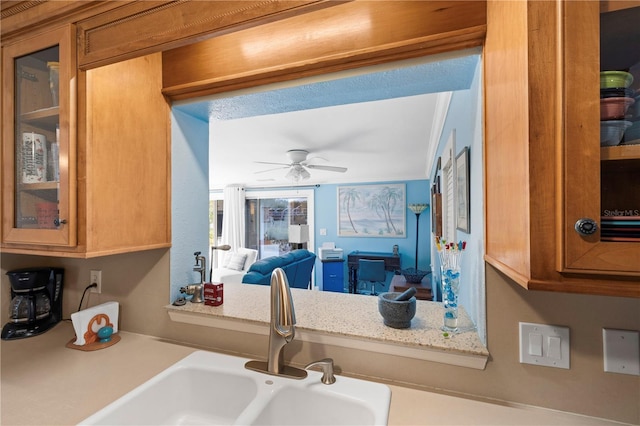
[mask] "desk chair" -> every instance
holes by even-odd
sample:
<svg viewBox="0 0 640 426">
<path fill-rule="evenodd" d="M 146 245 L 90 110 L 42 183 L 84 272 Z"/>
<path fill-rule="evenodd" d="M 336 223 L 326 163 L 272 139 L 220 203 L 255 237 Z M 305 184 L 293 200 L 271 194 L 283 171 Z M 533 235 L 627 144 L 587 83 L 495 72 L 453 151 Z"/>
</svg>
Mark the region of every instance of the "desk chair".
<svg viewBox="0 0 640 426">
<path fill-rule="evenodd" d="M 361 293 L 364 294 L 376 295 L 375 283 L 379 283 L 384 286 L 386 279 L 385 263 L 384 260 L 377 260 L 359 259 L 358 264 L 358 281 L 371 283 L 371 292 Z"/>
</svg>

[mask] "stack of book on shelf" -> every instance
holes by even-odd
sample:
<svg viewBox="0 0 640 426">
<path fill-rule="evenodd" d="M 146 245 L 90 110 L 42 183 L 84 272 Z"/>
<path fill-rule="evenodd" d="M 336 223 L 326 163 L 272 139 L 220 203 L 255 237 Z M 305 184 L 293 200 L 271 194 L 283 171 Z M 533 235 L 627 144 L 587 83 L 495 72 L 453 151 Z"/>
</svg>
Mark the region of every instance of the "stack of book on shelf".
<svg viewBox="0 0 640 426">
<path fill-rule="evenodd" d="M 640 216 L 601 216 L 601 241 L 632 242 L 640 242 Z"/>
</svg>

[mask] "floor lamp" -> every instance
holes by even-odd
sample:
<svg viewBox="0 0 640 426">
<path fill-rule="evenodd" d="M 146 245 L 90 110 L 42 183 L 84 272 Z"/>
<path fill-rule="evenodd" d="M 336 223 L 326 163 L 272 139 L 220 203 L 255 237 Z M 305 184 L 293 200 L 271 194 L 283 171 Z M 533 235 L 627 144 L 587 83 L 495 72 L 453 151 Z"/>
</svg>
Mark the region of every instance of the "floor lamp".
<svg viewBox="0 0 640 426">
<path fill-rule="evenodd" d="M 416 238 L 415 261 L 415 268 L 402 269 L 401 273 L 405 278 L 408 283 L 420 283 L 424 277 L 428 274 L 428 271 L 422 271 L 418 269 L 418 257 L 419 235 L 419 219 L 421 214 L 428 206 L 428 204 L 409 204 L 408 206 L 411 211 L 416 215 Z"/>
<path fill-rule="evenodd" d="M 228 251 L 232 248 L 231 247 L 230 245 L 225 244 L 225 245 L 216 246 L 212 246 L 211 248 L 210 269 L 209 278 L 209 282 L 211 282 L 212 278 L 213 263 L 214 253 L 215 250 Z"/>
</svg>

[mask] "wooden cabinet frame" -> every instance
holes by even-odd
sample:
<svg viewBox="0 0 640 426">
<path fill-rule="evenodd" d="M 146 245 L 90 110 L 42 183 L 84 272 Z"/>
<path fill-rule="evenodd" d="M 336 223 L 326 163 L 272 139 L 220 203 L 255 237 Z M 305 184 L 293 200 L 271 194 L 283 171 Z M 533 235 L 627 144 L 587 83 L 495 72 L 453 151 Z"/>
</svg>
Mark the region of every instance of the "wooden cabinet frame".
<svg viewBox="0 0 640 426">
<path fill-rule="evenodd" d="M 74 246 L 77 238 L 76 207 L 76 171 L 75 167 L 76 139 L 76 101 L 75 31 L 73 25 L 66 25 L 57 29 L 46 32 L 3 47 L 2 54 L 3 96 L 2 100 L 3 116 L 2 145 L 2 241 L 6 243 L 22 243 L 69 247 Z M 12 119 L 15 115 L 14 93 L 15 81 L 14 59 L 18 57 L 58 45 L 61 59 L 59 80 L 60 84 L 58 115 L 60 131 L 60 177 L 58 189 L 58 197 L 59 219 L 67 222 L 55 229 L 32 229 L 16 227 L 15 193 L 16 189 L 15 150 L 16 122 Z"/>
<path fill-rule="evenodd" d="M 601 242 L 598 233 L 584 238 L 577 234 L 573 226 L 578 219 L 588 217 L 600 222 L 599 79 L 599 2 L 541 1 L 517 2 L 488 1 L 488 29 L 485 50 L 485 101 L 486 261 L 527 289 L 640 297 L 640 244 Z"/>
</svg>

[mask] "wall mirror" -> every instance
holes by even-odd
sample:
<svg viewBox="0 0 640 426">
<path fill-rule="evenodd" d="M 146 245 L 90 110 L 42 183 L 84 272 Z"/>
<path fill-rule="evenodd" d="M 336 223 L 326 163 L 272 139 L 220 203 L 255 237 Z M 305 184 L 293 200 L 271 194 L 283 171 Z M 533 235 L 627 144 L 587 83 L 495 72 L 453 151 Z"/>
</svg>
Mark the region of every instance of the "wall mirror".
<svg viewBox="0 0 640 426">
<path fill-rule="evenodd" d="M 313 251 L 325 241 L 333 241 L 347 253 L 352 250 L 391 252 L 393 244 L 399 244 L 401 252 L 407 255 L 407 267 L 414 263 L 415 235 L 394 240 L 379 238 L 339 238 L 336 230 L 335 189 L 337 185 L 419 181 L 424 187 L 417 196 L 413 193 L 406 201 L 430 203 L 431 184 L 430 177 L 441 150 L 453 130 L 464 142 L 457 150 L 473 145 L 470 152 L 481 153 L 482 133 L 481 120 L 481 49 L 470 49 L 295 81 L 173 103 L 174 113 L 185 114 L 203 123 L 195 136 L 200 156 L 206 155 L 206 176 L 200 184 L 198 208 L 174 210 L 174 224 L 187 219 L 189 209 L 209 208 L 209 194 L 222 191 L 226 185 L 241 184 L 248 191 L 294 191 L 320 185 L 315 191 L 314 240 L 309 248 Z M 477 246 L 473 263 L 474 287 L 466 295 L 462 292 L 462 303 L 478 326 L 480 337 L 484 336 L 484 274 L 480 269 L 483 235 L 477 233 L 466 236 Z M 287 167 L 269 163 L 288 163 L 287 150 L 304 149 L 317 158 L 313 164 L 343 167 L 349 171 L 342 173 L 312 169 L 309 178 L 303 181 L 292 181 L 287 175 Z M 428 213 L 421 218 L 419 248 L 424 267 L 431 267 L 431 225 Z M 471 178 L 479 177 L 480 183 L 471 199 L 471 219 L 481 219 L 482 188 L 481 157 L 477 155 Z M 172 301 L 178 284 L 173 269 L 174 260 L 193 256 L 191 247 L 178 256 L 175 242 L 172 251 Z M 415 229 L 415 216 L 409 211 L 407 215 L 407 229 Z M 208 235 L 209 223 L 201 223 L 202 235 Z M 174 179 L 179 176 L 179 166 L 174 158 Z M 314 273 L 317 282 L 321 271 L 318 261 Z M 332 195 L 322 194 L 322 189 L 329 189 Z M 334 205 L 326 208 L 330 197 Z M 481 224 L 470 229 L 482 230 Z M 318 211 L 321 204 L 323 219 Z"/>
</svg>

